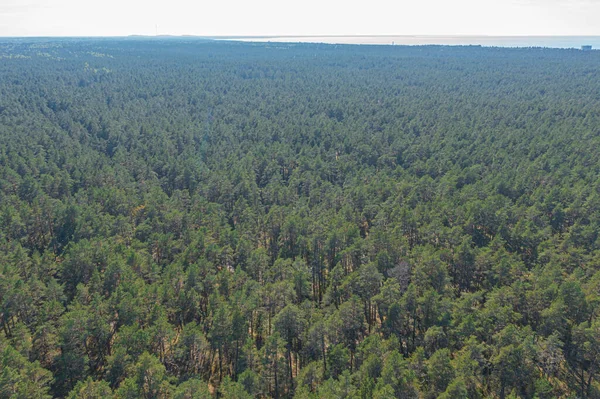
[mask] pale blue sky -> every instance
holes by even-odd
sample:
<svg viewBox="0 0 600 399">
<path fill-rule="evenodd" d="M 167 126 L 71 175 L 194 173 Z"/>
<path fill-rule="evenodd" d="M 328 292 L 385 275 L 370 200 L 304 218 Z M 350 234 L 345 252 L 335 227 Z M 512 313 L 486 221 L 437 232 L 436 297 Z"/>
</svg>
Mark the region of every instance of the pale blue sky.
<svg viewBox="0 0 600 399">
<path fill-rule="evenodd" d="M 219 35 L 600 35 L 600 0 L 394 0 L 223 0 L 219 1 L 183 0 L 0 0 L 0 36 L 105 36 L 138 34 L 153 35 L 158 24 L 158 34 Z"/>
</svg>

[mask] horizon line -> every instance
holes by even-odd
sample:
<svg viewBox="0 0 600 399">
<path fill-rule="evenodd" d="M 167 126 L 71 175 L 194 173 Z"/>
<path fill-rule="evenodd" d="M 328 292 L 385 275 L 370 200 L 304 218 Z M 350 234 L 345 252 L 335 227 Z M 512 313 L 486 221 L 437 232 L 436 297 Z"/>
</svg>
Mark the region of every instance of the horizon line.
<svg viewBox="0 0 600 399">
<path fill-rule="evenodd" d="M 310 38 L 331 37 L 335 38 L 340 37 L 360 38 L 373 37 L 396 37 L 417 38 L 421 37 L 430 38 L 516 38 L 524 37 L 531 38 L 537 38 L 596 37 L 600 37 L 600 33 L 595 35 L 555 34 L 535 34 L 531 35 L 521 34 L 504 34 L 500 35 L 480 34 L 308 34 L 260 35 L 226 35 L 166 34 L 138 34 L 116 35 L 32 35 L 20 36 L 12 35 L 6 36 L 0 35 L 0 39 L 45 38 L 129 38 L 133 37 L 156 38 L 166 37 L 179 38 L 228 39 L 235 38 Z"/>
</svg>

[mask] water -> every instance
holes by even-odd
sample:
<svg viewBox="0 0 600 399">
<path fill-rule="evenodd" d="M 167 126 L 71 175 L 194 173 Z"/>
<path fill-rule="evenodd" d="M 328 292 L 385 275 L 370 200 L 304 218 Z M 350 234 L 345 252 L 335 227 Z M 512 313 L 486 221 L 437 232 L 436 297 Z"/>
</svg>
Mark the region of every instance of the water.
<svg viewBox="0 0 600 399">
<path fill-rule="evenodd" d="M 259 37 L 228 37 L 227 40 L 235 40 L 253 42 L 323 43 L 336 44 L 402 45 L 476 45 L 496 47 L 536 47 L 559 48 L 579 48 L 583 45 L 592 45 L 594 49 L 600 49 L 600 36 L 274 36 L 270 37 L 263 36 Z"/>
</svg>

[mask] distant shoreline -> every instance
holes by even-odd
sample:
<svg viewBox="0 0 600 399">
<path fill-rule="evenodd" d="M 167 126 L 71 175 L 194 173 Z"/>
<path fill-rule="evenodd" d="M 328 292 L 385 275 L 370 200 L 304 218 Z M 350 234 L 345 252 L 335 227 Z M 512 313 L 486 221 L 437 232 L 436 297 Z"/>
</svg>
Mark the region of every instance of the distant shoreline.
<svg viewBox="0 0 600 399">
<path fill-rule="evenodd" d="M 232 35 L 224 36 L 166 35 L 130 35 L 128 36 L 60 36 L 36 37 L 32 36 L 18 37 L 0 37 L 0 40 L 83 40 L 201 40 L 232 41 L 262 43 L 291 43 L 322 44 L 377 45 L 419 46 L 428 45 L 451 46 L 471 46 L 521 48 L 532 48 L 580 49 L 585 45 L 591 45 L 593 50 L 600 50 L 600 36 L 547 36 L 543 35 L 523 36 L 456 35 L 289 35 L 269 36 L 265 35 L 249 36 Z"/>
<path fill-rule="evenodd" d="M 580 48 L 584 45 L 590 45 L 595 49 L 600 48 L 600 36 L 479 36 L 443 35 L 349 35 L 331 36 L 327 35 L 321 36 L 314 35 L 292 36 L 233 36 L 211 37 L 216 40 L 228 40 L 248 42 L 302 43 L 344 44 L 385 45 L 476 45 L 494 47 L 534 47 L 557 48 Z"/>
</svg>

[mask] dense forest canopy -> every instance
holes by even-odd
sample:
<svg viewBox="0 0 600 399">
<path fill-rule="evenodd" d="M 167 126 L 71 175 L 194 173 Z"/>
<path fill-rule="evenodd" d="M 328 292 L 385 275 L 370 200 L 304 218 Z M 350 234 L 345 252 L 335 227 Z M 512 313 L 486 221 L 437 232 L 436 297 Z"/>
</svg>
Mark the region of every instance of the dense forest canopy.
<svg viewBox="0 0 600 399">
<path fill-rule="evenodd" d="M 362 398 L 600 398 L 600 155 L 600 51 L 425 46 L 419 47 L 217 42 L 194 39 L 128 39 L 2 39 L 0 48 L 0 398 Z"/>
</svg>

